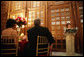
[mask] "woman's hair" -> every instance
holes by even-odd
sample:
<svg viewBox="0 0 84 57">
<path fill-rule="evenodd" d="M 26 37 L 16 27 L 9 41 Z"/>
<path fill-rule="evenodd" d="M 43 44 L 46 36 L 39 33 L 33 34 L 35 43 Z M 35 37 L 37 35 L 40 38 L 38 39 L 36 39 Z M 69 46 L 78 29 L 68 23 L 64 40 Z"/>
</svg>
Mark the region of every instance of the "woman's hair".
<svg viewBox="0 0 84 57">
<path fill-rule="evenodd" d="M 6 23 L 6 28 L 10 28 L 14 27 L 15 23 L 16 24 L 18 23 L 13 19 L 8 19 Z"/>
<path fill-rule="evenodd" d="M 68 29 L 68 25 L 72 25 L 69 23 L 67 23 L 66 26 Z"/>
</svg>

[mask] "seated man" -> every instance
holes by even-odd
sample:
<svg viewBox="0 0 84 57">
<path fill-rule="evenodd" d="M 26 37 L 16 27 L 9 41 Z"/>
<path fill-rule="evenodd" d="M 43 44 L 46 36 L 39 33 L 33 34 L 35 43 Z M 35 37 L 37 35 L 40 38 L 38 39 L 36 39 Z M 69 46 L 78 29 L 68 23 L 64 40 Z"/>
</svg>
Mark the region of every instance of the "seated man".
<svg viewBox="0 0 84 57">
<path fill-rule="evenodd" d="M 27 47 L 25 47 L 26 49 L 27 47 L 29 48 L 28 52 L 27 52 L 27 50 L 25 49 L 25 54 L 26 54 L 26 52 L 27 52 L 27 56 L 29 54 L 30 56 L 36 55 L 36 44 L 37 44 L 37 36 L 46 36 L 49 42 L 51 44 L 51 43 L 54 43 L 56 41 L 53 39 L 52 34 L 49 32 L 48 28 L 42 27 L 40 26 L 40 19 L 36 19 L 36 20 L 34 20 L 34 24 L 35 26 L 28 30 L 27 33 L 28 33 L 28 40 L 29 40 L 29 44 L 27 45 Z M 28 46 L 28 45 L 30 45 Z M 29 50 L 31 50 L 29 51 Z M 28 53 L 28 52 L 30 52 Z"/>
</svg>

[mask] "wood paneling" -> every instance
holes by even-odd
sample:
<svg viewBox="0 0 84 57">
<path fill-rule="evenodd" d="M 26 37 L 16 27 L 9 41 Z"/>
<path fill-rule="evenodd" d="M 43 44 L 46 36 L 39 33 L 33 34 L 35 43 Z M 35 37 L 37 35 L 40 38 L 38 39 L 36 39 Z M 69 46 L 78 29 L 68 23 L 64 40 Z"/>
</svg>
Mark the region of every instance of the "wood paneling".
<svg viewBox="0 0 84 57">
<path fill-rule="evenodd" d="M 76 12 L 77 16 L 77 21 L 76 19 L 77 23 L 78 24 L 76 24 L 78 28 L 78 29 L 77 38 L 78 36 L 77 40 L 79 45 L 79 50 L 78 48 L 79 52 L 82 52 L 83 54 L 83 1 L 76 1 L 76 10 L 77 8 Z"/>
<path fill-rule="evenodd" d="M 1 1 L 1 33 L 3 29 L 4 30 L 6 27 L 6 23 L 8 15 L 8 2 L 6 1 Z M 3 26 L 3 24 L 4 24 L 4 25 Z"/>
</svg>

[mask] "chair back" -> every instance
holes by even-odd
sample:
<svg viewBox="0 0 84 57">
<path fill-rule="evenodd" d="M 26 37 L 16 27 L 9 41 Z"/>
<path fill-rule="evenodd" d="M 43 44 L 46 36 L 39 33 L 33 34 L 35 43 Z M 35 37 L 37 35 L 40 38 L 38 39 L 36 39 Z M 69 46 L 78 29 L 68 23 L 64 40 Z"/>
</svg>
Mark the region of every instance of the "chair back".
<svg viewBox="0 0 84 57">
<path fill-rule="evenodd" d="M 37 45 L 36 52 L 36 56 L 47 56 L 49 55 L 49 45 L 47 37 L 43 36 L 37 36 Z M 46 54 L 47 55 L 45 55 L 45 54 Z"/>
<path fill-rule="evenodd" d="M 11 56 L 12 55 L 17 56 L 18 54 L 18 40 L 16 39 L 19 39 L 15 37 L 17 36 L 11 36 L 5 35 L 1 35 L 1 56 Z"/>
</svg>

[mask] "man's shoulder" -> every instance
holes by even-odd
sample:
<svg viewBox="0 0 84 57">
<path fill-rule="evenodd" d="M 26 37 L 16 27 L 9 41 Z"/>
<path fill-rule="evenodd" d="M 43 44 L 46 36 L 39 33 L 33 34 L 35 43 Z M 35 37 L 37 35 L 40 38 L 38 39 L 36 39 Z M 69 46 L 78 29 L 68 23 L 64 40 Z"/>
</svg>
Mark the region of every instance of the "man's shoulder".
<svg viewBox="0 0 84 57">
<path fill-rule="evenodd" d="M 33 27 L 29 29 L 28 28 L 27 32 L 31 31 L 35 28 Z"/>
<path fill-rule="evenodd" d="M 33 27 L 26 31 L 29 32 L 30 32 L 36 29 L 39 30 L 37 29 L 44 30 L 49 30 L 47 29 L 49 28 L 40 26 L 38 27 Z"/>
<path fill-rule="evenodd" d="M 43 29 L 47 29 L 49 28 L 45 27 L 39 26 Z"/>
<path fill-rule="evenodd" d="M 41 31 L 45 31 L 45 32 L 49 31 L 47 27 L 41 27 L 40 29 Z"/>
<path fill-rule="evenodd" d="M 48 31 L 48 28 L 47 27 L 43 27 L 44 30 L 47 31 Z"/>
</svg>

